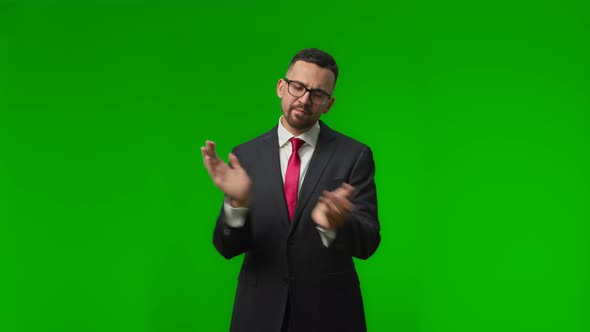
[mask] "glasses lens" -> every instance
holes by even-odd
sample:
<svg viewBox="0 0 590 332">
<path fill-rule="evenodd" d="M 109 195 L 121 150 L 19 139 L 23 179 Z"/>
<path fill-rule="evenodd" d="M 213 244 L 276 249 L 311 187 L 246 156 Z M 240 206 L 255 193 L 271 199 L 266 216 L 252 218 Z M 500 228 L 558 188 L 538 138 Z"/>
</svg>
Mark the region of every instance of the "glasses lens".
<svg viewBox="0 0 590 332">
<path fill-rule="evenodd" d="M 291 81 L 288 85 L 288 89 L 289 93 L 295 97 L 300 97 L 304 95 L 306 91 L 305 87 L 300 83 Z"/>
<path fill-rule="evenodd" d="M 313 91 L 311 94 L 311 101 L 316 104 L 321 105 L 325 104 L 329 97 L 327 94 L 322 91 Z"/>
</svg>

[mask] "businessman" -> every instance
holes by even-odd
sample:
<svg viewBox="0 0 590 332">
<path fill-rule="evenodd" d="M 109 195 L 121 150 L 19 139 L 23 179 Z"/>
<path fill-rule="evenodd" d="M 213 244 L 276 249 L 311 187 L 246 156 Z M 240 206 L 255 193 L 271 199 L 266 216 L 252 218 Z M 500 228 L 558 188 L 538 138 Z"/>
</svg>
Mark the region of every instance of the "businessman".
<svg viewBox="0 0 590 332">
<path fill-rule="evenodd" d="M 204 164 L 215 185 L 224 193 L 225 199 L 213 233 L 213 242 L 219 253 L 229 259 L 245 252 L 243 264 L 239 274 L 231 324 L 231 332 L 294 332 L 367 331 L 358 277 L 352 258 L 366 259 L 374 253 L 380 242 L 380 231 L 374 175 L 375 168 L 371 148 L 328 127 L 320 118 L 330 110 L 335 100 L 333 93 L 338 75 L 338 68 L 332 56 L 318 49 L 304 49 L 297 53 L 290 63 L 284 78 L 278 80 L 276 90 L 281 102 L 282 115 L 277 125 L 268 132 L 234 148 L 229 157 L 229 166 L 217 156 L 214 142 L 208 140 L 201 150 Z"/>
</svg>

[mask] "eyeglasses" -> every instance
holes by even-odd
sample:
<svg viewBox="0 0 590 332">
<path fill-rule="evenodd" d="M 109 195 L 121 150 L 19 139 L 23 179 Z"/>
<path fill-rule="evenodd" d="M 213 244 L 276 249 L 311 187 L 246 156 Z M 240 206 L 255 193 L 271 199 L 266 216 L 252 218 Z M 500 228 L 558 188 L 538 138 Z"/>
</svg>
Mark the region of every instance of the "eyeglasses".
<svg viewBox="0 0 590 332">
<path fill-rule="evenodd" d="M 326 92 L 320 89 L 309 89 L 302 83 L 297 81 L 293 81 L 286 78 L 282 79 L 288 84 L 288 92 L 294 97 L 298 98 L 303 96 L 306 92 L 310 92 L 310 98 L 312 103 L 319 105 L 325 105 L 326 103 L 332 96 Z"/>
</svg>

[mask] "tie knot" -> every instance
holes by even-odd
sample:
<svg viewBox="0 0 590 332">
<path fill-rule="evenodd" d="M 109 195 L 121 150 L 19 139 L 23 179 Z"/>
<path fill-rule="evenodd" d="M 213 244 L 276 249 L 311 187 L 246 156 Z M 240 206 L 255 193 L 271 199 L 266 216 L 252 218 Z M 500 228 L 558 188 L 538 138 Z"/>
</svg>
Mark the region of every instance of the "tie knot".
<svg viewBox="0 0 590 332">
<path fill-rule="evenodd" d="M 301 139 L 293 137 L 293 138 L 290 139 L 292 146 L 292 152 L 298 152 L 298 151 L 305 143 L 305 141 Z"/>
</svg>

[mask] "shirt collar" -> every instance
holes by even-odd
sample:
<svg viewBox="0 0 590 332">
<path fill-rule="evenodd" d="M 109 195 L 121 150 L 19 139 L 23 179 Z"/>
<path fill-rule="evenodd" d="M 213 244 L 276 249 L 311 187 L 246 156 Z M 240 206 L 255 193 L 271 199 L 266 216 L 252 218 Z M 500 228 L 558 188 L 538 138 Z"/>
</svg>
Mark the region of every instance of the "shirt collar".
<svg viewBox="0 0 590 332">
<path fill-rule="evenodd" d="M 295 137 L 299 138 L 303 140 L 308 144 L 314 148 L 316 146 L 319 135 L 320 130 L 319 121 L 313 126 L 305 132 L 298 136 L 295 136 L 288 131 L 282 124 L 280 120 L 281 120 L 282 116 L 280 117 L 277 131 L 279 147 L 283 147 L 285 144 L 289 143 L 290 138 Z"/>
</svg>

